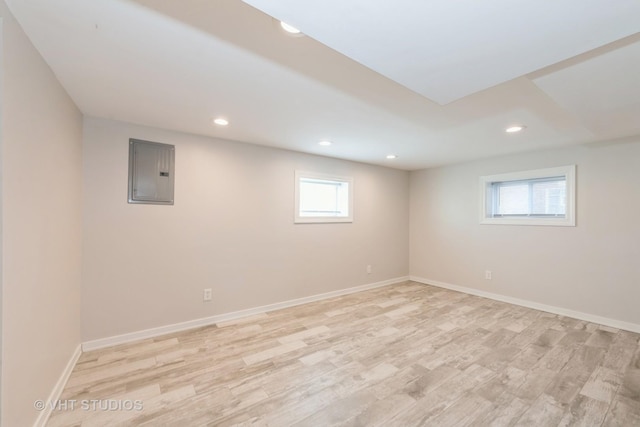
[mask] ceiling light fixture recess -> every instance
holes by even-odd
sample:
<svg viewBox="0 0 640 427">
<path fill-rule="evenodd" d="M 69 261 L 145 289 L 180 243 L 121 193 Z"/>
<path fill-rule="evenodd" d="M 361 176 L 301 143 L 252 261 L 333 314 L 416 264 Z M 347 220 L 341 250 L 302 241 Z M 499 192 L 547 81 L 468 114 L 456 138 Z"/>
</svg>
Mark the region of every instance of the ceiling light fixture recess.
<svg viewBox="0 0 640 427">
<path fill-rule="evenodd" d="M 222 126 L 226 126 L 229 124 L 228 120 L 227 120 L 223 118 L 217 118 L 213 120 L 216 125 Z"/>
<path fill-rule="evenodd" d="M 318 141 L 318 145 L 324 146 L 328 146 L 332 145 L 332 142 L 327 140 L 323 140 L 319 142 Z"/>
<path fill-rule="evenodd" d="M 505 132 L 510 133 L 516 133 L 521 131 L 525 129 L 527 127 L 523 125 L 514 125 L 505 129 Z"/>
<path fill-rule="evenodd" d="M 398 156 L 394 154 L 390 154 L 386 156 L 386 158 L 391 160 L 392 159 L 397 159 Z"/>
<path fill-rule="evenodd" d="M 293 26 L 282 21 L 280 21 L 280 25 L 282 29 L 288 33 L 295 35 L 297 35 L 301 33 L 300 30 L 294 27 Z"/>
</svg>

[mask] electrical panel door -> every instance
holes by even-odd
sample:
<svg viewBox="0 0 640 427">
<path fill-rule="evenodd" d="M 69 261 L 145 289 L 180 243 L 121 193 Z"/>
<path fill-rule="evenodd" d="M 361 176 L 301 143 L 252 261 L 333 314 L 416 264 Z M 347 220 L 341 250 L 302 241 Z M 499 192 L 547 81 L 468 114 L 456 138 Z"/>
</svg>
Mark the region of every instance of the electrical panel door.
<svg viewBox="0 0 640 427">
<path fill-rule="evenodd" d="M 159 204 L 174 205 L 174 177 L 175 147 L 171 145 L 134 139 L 130 139 L 129 162 L 129 203 Z"/>
</svg>

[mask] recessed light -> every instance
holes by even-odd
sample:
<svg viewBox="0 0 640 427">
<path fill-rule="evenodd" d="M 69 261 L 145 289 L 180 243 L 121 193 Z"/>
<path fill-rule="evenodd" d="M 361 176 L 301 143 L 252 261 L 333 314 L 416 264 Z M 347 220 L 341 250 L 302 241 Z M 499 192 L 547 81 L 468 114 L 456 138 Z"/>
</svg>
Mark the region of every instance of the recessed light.
<svg viewBox="0 0 640 427">
<path fill-rule="evenodd" d="M 280 25 L 283 30 L 291 34 L 300 34 L 300 30 L 294 27 L 293 26 L 282 21 L 280 21 Z"/>
<path fill-rule="evenodd" d="M 323 140 L 323 141 L 318 142 L 318 145 L 324 146 L 328 146 L 332 145 L 332 142 L 327 140 Z"/>
<path fill-rule="evenodd" d="M 519 132 L 526 128 L 526 126 L 522 125 L 514 125 L 505 129 L 505 132 L 510 133 L 514 133 Z"/>
<path fill-rule="evenodd" d="M 218 125 L 222 126 L 226 126 L 229 124 L 228 120 L 227 120 L 223 118 L 216 118 L 214 121 L 215 124 Z"/>
<path fill-rule="evenodd" d="M 390 154 L 385 157 L 388 159 L 396 159 L 398 156 L 394 154 Z"/>
</svg>

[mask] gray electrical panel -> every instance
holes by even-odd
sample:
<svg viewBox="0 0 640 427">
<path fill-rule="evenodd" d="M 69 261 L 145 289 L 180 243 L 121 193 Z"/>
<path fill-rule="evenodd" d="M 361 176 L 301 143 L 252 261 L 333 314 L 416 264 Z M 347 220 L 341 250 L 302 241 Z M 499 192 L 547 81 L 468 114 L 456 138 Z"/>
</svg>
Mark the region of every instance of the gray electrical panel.
<svg viewBox="0 0 640 427">
<path fill-rule="evenodd" d="M 174 177 L 175 147 L 171 145 L 134 139 L 129 139 L 129 178 L 128 203 L 174 205 Z"/>
</svg>

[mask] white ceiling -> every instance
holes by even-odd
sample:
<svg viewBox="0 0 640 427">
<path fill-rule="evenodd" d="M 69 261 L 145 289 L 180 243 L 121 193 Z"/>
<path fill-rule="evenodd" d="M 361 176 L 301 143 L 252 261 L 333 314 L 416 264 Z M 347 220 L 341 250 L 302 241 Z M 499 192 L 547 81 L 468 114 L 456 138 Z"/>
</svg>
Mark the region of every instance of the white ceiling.
<svg viewBox="0 0 640 427">
<path fill-rule="evenodd" d="M 600 0 L 527 1 L 499 0 L 484 1 L 472 0 L 321 0 L 243 0 L 266 13 L 295 26 L 311 37 L 383 75 L 440 104 L 446 104 L 615 41 L 639 31 L 640 3 L 636 0 L 615 0 L 610 3 Z"/>
<path fill-rule="evenodd" d="M 503 154 L 640 135 L 640 2 L 636 0 L 566 0 L 557 3 L 533 0 L 481 2 L 486 8 L 473 11 L 476 1 L 421 0 L 387 1 L 316 1 L 250 0 L 261 7 L 277 7 L 277 13 L 312 36 L 290 37 L 280 30 L 273 18 L 239 0 L 6 0 L 21 25 L 84 114 L 180 131 L 413 170 Z M 527 129 L 519 134 L 506 135 L 503 128 L 514 123 L 527 124 Z M 232 123 L 224 129 L 210 123 L 217 116 L 226 116 Z M 329 148 L 316 145 L 323 138 L 334 142 Z M 400 156 L 394 161 L 384 159 L 390 152 Z M 565 8 L 575 6 L 575 17 Z"/>
</svg>

